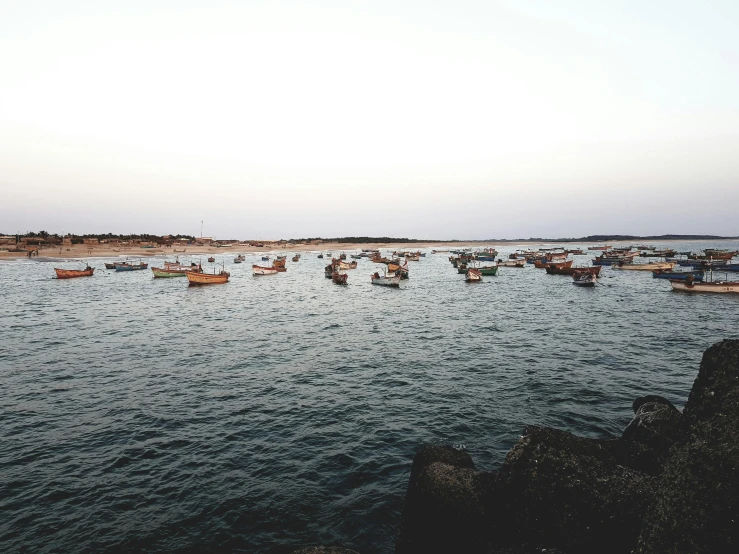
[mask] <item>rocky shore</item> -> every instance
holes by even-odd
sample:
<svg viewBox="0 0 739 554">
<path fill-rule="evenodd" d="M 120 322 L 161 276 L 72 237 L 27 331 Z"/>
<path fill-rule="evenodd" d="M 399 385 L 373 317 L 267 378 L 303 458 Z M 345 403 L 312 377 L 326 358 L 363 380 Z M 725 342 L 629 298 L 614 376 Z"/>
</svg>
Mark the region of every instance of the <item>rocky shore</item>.
<svg viewBox="0 0 739 554">
<path fill-rule="evenodd" d="M 649 553 L 682 554 L 739 552 L 739 340 L 725 340 L 710 347 L 704 354 L 698 375 L 682 413 L 662 396 L 652 395 L 637 398 L 633 404 L 634 417 L 618 439 L 589 439 L 551 428 L 528 426 L 497 472 L 478 471 L 469 454 L 447 446 L 425 446 L 414 456 L 395 554 L 428 553 L 513 554 Z M 349 549 L 319 547 L 298 552 L 349 554 Z"/>
<path fill-rule="evenodd" d="M 455 552 L 499 554 L 615 552 L 620 553 L 710 553 L 739 552 L 739 340 L 724 340 L 705 351 L 697 378 L 682 413 L 663 397 L 652 395 L 639 398 L 633 402 L 634 417 L 618 439 L 604 440 L 581 438 L 561 430 L 528 426 L 497 472 L 478 471 L 468 453 L 441 446 L 425 446 L 414 456 L 396 554 L 427 552 Z"/>
</svg>

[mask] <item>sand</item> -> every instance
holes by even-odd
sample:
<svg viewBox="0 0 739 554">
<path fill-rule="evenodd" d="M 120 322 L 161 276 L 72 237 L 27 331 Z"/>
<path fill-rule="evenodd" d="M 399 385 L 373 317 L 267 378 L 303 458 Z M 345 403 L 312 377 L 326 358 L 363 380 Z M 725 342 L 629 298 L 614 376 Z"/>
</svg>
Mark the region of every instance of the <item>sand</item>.
<svg viewBox="0 0 739 554">
<path fill-rule="evenodd" d="M 286 246 L 266 245 L 260 248 L 244 243 L 225 248 L 206 246 L 180 246 L 151 248 L 129 247 L 112 247 L 108 245 L 81 245 L 46 247 L 40 249 L 38 257 L 34 256 L 34 260 L 52 259 L 122 257 L 142 258 L 165 255 L 169 257 L 209 254 L 217 256 L 231 256 L 239 253 L 298 252 L 330 252 L 334 253 L 355 251 L 367 249 L 414 251 L 422 249 L 432 249 L 445 250 L 469 247 L 480 248 L 490 246 L 513 246 L 513 243 L 478 242 L 460 242 L 433 243 L 329 243 L 318 245 L 307 245 L 303 244 Z M 29 259 L 25 253 L 0 251 L 0 260 Z"/>
</svg>

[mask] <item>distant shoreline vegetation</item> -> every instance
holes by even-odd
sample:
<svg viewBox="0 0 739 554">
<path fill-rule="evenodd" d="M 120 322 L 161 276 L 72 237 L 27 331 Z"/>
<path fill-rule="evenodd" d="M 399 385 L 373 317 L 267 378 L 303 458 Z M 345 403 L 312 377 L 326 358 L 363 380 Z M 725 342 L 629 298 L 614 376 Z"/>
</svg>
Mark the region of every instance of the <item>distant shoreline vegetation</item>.
<svg viewBox="0 0 739 554">
<path fill-rule="evenodd" d="M 694 240 L 738 240 L 739 236 L 728 236 L 689 234 L 640 235 L 613 235 L 599 234 L 582 237 L 562 237 L 556 238 L 536 237 L 509 239 L 498 238 L 480 239 L 413 239 L 405 237 L 387 237 L 357 236 L 325 238 L 319 237 L 287 239 L 276 241 L 255 241 L 270 243 L 274 242 L 305 243 L 338 243 L 357 244 L 380 243 L 389 244 L 398 243 L 445 243 L 490 242 L 515 243 L 526 242 L 567 243 L 593 243 L 633 241 Z M 63 238 L 71 239 L 72 244 L 82 243 L 87 239 L 96 239 L 101 242 L 116 241 L 144 241 L 162 243 L 178 240 L 195 241 L 202 240 L 191 235 L 177 234 L 165 235 L 141 234 L 71 234 L 63 235 L 41 231 L 21 234 L 11 233 L 0 233 L 0 237 L 23 239 L 39 239 L 50 244 L 61 243 Z M 238 242 L 235 240 L 218 239 L 224 242 Z M 252 238 L 240 242 L 255 242 Z"/>
</svg>

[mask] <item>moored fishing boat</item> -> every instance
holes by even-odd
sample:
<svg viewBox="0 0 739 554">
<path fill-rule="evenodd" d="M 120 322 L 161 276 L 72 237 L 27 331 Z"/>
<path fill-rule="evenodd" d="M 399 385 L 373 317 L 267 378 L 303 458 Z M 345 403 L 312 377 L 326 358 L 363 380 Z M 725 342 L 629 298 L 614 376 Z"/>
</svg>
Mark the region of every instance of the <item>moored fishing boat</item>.
<svg viewBox="0 0 739 554">
<path fill-rule="evenodd" d="M 591 287 L 595 286 L 597 279 L 596 275 L 590 272 L 577 272 L 572 275 L 573 280 L 571 284 L 578 286 L 587 287 Z"/>
<path fill-rule="evenodd" d="M 54 268 L 56 275 L 56 279 L 65 279 L 81 277 L 92 276 L 94 272 L 94 268 L 88 265 L 82 270 L 70 270 L 59 268 Z"/>
<path fill-rule="evenodd" d="M 640 264 L 632 263 L 625 263 L 621 262 L 613 266 L 613 269 L 637 271 L 648 271 L 669 269 L 670 271 L 675 266 L 675 262 L 657 262 Z"/>
<path fill-rule="evenodd" d="M 358 265 L 356 261 L 350 262 L 340 261 L 339 265 L 339 269 L 341 270 L 345 270 L 356 269 Z"/>
<path fill-rule="evenodd" d="M 136 271 L 148 269 L 148 264 L 143 262 L 135 264 L 127 263 L 115 264 L 115 272 L 128 271 Z"/>
<path fill-rule="evenodd" d="M 273 268 L 278 272 L 285 272 L 287 271 L 285 258 L 283 257 L 279 257 L 273 261 L 272 268 Z"/>
<path fill-rule="evenodd" d="M 468 268 L 467 275 L 465 281 L 468 283 L 477 283 L 482 282 L 483 278 L 482 274 L 480 270 L 475 268 Z"/>
<path fill-rule="evenodd" d="M 508 267 L 523 268 L 527 265 L 525 260 L 498 260 L 497 265 L 501 267 Z"/>
<path fill-rule="evenodd" d="M 252 265 L 252 271 L 254 276 L 267 275 L 273 275 L 278 273 L 278 269 L 274 267 L 267 267 L 255 265 Z"/>
<path fill-rule="evenodd" d="M 345 285 L 347 284 L 348 274 L 344 273 L 343 274 L 338 272 L 339 271 L 333 271 L 331 276 L 332 280 L 335 284 Z"/>
<path fill-rule="evenodd" d="M 399 288 L 401 279 L 399 275 L 386 276 L 380 276 L 378 272 L 371 275 L 371 280 L 372 284 L 376 285 L 394 287 Z"/>
<path fill-rule="evenodd" d="M 535 267 L 541 269 L 546 269 L 547 267 L 568 268 L 572 266 L 573 260 L 569 260 L 565 261 L 536 261 L 534 264 Z"/>
<path fill-rule="evenodd" d="M 202 273 L 190 272 L 186 273 L 190 285 L 196 285 L 219 284 L 227 283 L 231 274 L 222 269 L 219 273 Z"/>
<path fill-rule="evenodd" d="M 106 263 L 108 262 L 104 263 L 106 269 L 113 270 L 115 270 L 116 263 L 115 262 L 111 263 Z"/>
<path fill-rule="evenodd" d="M 578 267 L 554 267 L 550 266 L 545 268 L 547 274 L 572 275 L 578 272 L 584 272 L 591 273 L 597 276 L 599 275 L 602 268 L 602 266 Z"/>
<path fill-rule="evenodd" d="M 299 255 L 295 255 L 294 257 L 293 255 L 292 261 L 295 262 L 299 262 L 300 258 L 300 256 Z"/>
<path fill-rule="evenodd" d="M 682 271 L 660 270 L 652 270 L 653 278 L 685 280 L 690 277 L 697 282 L 702 282 L 704 277 L 703 271 Z"/>
<path fill-rule="evenodd" d="M 210 257 L 206 260 L 211 263 L 215 262 L 215 257 L 211 257 L 213 256 Z"/>
<path fill-rule="evenodd" d="M 602 246 L 594 246 L 588 247 L 589 252 L 590 251 L 606 251 L 612 248 L 611 247 L 610 245 L 604 245 Z"/>
<path fill-rule="evenodd" d="M 234 264 L 239 264 L 243 262 L 239 257 L 235 257 L 233 261 Z"/>
<path fill-rule="evenodd" d="M 333 264 L 328 264 L 330 265 L 325 266 L 324 273 L 326 278 L 330 278 L 331 280 L 334 269 Z"/>
<path fill-rule="evenodd" d="M 320 252 L 317 256 L 318 259 L 323 259 L 324 257 L 325 256 L 321 253 Z"/>
<path fill-rule="evenodd" d="M 683 280 L 671 279 L 670 282 L 673 291 L 688 292 L 723 293 L 734 293 L 739 294 L 739 281 L 706 282 L 696 283 L 690 279 Z"/>
</svg>

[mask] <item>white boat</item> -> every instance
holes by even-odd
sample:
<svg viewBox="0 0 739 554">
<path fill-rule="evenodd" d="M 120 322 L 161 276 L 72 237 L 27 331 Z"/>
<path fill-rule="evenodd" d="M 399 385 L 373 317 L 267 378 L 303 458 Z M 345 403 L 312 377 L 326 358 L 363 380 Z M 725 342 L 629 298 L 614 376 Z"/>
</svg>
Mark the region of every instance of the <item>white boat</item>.
<svg viewBox="0 0 739 554">
<path fill-rule="evenodd" d="M 253 274 L 254 276 L 263 275 L 270 275 L 277 274 L 278 270 L 273 267 L 266 267 L 255 265 L 252 266 Z"/>
<path fill-rule="evenodd" d="M 592 273 L 589 272 L 585 273 L 573 273 L 573 280 L 572 284 L 578 286 L 591 287 L 595 286 L 597 281 L 597 277 Z"/>
<path fill-rule="evenodd" d="M 693 282 L 689 279 L 685 280 L 675 280 L 671 279 L 670 281 L 673 291 L 692 292 L 723 293 L 735 293 L 739 294 L 739 281 L 707 282 Z"/>
<path fill-rule="evenodd" d="M 376 271 L 371 277 L 371 283 L 377 285 L 395 287 L 399 287 L 401 279 L 400 275 L 386 276 L 381 276 Z"/>
<path fill-rule="evenodd" d="M 620 263 L 613 265 L 613 269 L 624 270 L 650 271 L 671 269 L 675 266 L 675 262 L 655 262 L 651 263 L 645 263 L 641 264 L 629 263 Z"/>
<path fill-rule="evenodd" d="M 469 268 L 467 271 L 467 275 L 465 281 L 469 283 L 478 283 L 483 281 L 482 273 L 479 269 L 473 268 Z"/>
<path fill-rule="evenodd" d="M 500 260 L 496 263 L 500 266 L 505 267 L 511 267 L 524 268 L 526 264 L 525 260 L 515 259 L 516 260 L 512 259 L 508 260 Z"/>
</svg>

